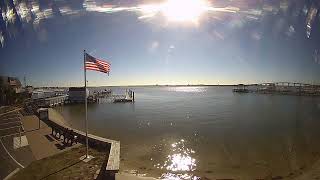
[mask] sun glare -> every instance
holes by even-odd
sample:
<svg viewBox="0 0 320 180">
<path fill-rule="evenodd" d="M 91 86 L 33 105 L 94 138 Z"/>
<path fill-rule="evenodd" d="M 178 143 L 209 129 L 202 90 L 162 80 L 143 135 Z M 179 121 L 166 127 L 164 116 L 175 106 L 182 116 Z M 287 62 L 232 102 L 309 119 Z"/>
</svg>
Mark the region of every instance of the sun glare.
<svg viewBox="0 0 320 180">
<path fill-rule="evenodd" d="M 203 0 L 166 0 L 168 1 L 164 3 L 162 7 L 161 12 L 168 20 L 168 21 L 187 22 L 197 22 L 200 17 L 206 10 L 208 6 L 208 2 Z"/>
</svg>

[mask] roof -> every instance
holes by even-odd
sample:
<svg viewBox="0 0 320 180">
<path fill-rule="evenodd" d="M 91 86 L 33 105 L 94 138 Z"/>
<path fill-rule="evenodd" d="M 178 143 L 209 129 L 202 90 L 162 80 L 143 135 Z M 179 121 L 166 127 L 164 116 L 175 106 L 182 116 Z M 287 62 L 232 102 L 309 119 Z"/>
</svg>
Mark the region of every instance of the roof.
<svg viewBox="0 0 320 180">
<path fill-rule="evenodd" d="M 70 86 L 69 91 L 83 91 L 86 89 L 83 87 L 71 87 Z"/>
</svg>

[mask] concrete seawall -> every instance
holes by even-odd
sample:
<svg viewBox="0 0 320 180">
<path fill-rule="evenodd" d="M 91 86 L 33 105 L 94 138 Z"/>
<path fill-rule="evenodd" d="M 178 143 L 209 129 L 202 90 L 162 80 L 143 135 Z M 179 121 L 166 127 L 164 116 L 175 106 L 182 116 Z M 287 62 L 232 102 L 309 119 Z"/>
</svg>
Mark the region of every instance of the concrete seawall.
<svg viewBox="0 0 320 180">
<path fill-rule="evenodd" d="M 104 176 L 112 176 L 119 171 L 120 167 L 120 142 L 118 141 L 108 139 L 93 135 L 94 134 L 88 134 L 88 143 L 90 147 L 106 152 L 106 159 L 102 166 L 100 173 Z M 85 144 L 86 140 L 86 133 L 76 129 L 71 128 L 69 124 L 64 120 L 63 116 L 55 110 L 51 108 L 46 109 L 39 109 L 39 115 L 40 119 L 46 123 L 52 128 L 52 132 L 56 131 L 56 132 L 63 134 L 65 136 L 65 132 L 72 132 L 72 136 L 76 138 L 76 142 L 81 142 L 79 143 Z M 46 112 L 47 110 L 47 117 L 40 114 Z"/>
</svg>

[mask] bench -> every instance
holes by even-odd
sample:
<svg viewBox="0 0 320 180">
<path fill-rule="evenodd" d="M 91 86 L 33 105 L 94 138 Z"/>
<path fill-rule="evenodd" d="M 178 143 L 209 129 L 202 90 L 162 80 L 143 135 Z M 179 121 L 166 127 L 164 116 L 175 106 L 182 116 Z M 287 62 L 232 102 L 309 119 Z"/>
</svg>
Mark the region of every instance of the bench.
<svg viewBox="0 0 320 180">
<path fill-rule="evenodd" d="M 106 173 L 107 176 L 113 176 L 119 171 L 120 167 L 120 142 L 104 138 L 90 134 L 88 134 L 88 142 L 90 147 L 95 146 L 103 149 L 107 148 L 108 150 L 110 146 L 110 148 L 108 158 L 105 163 L 107 165 L 103 168 Z M 56 136 L 57 137 L 58 135 L 60 140 L 61 136 L 65 137 L 64 138 L 63 142 L 69 143 L 69 140 L 71 144 L 79 142 L 85 144 L 86 138 L 86 134 L 85 132 L 70 128 L 70 127 L 60 124 L 49 119 L 47 123 L 52 129 L 52 134 Z"/>
</svg>

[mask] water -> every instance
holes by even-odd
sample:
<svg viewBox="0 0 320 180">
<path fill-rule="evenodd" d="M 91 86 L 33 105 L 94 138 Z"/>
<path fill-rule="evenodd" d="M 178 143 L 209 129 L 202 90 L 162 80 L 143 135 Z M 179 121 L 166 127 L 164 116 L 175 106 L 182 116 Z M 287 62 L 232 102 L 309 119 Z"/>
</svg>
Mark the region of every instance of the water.
<svg viewBox="0 0 320 180">
<path fill-rule="evenodd" d="M 120 103 L 116 104 L 110 103 L 92 104 L 88 105 L 89 133 L 121 141 L 121 169 L 159 177 L 166 179 L 195 179 L 199 177 L 216 178 L 236 178 L 240 177 L 253 178 L 260 178 L 276 176 L 290 176 L 309 167 L 319 158 L 320 150 L 320 144 L 318 140 L 320 136 L 320 98 L 277 95 L 251 94 L 242 94 L 232 93 L 232 87 L 189 87 L 130 87 L 136 94 L 136 103 Z M 72 126 L 79 129 L 83 129 L 84 121 L 84 105 L 69 105 L 57 108 Z M 124 88 L 112 88 L 117 92 L 124 92 Z"/>
</svg>

